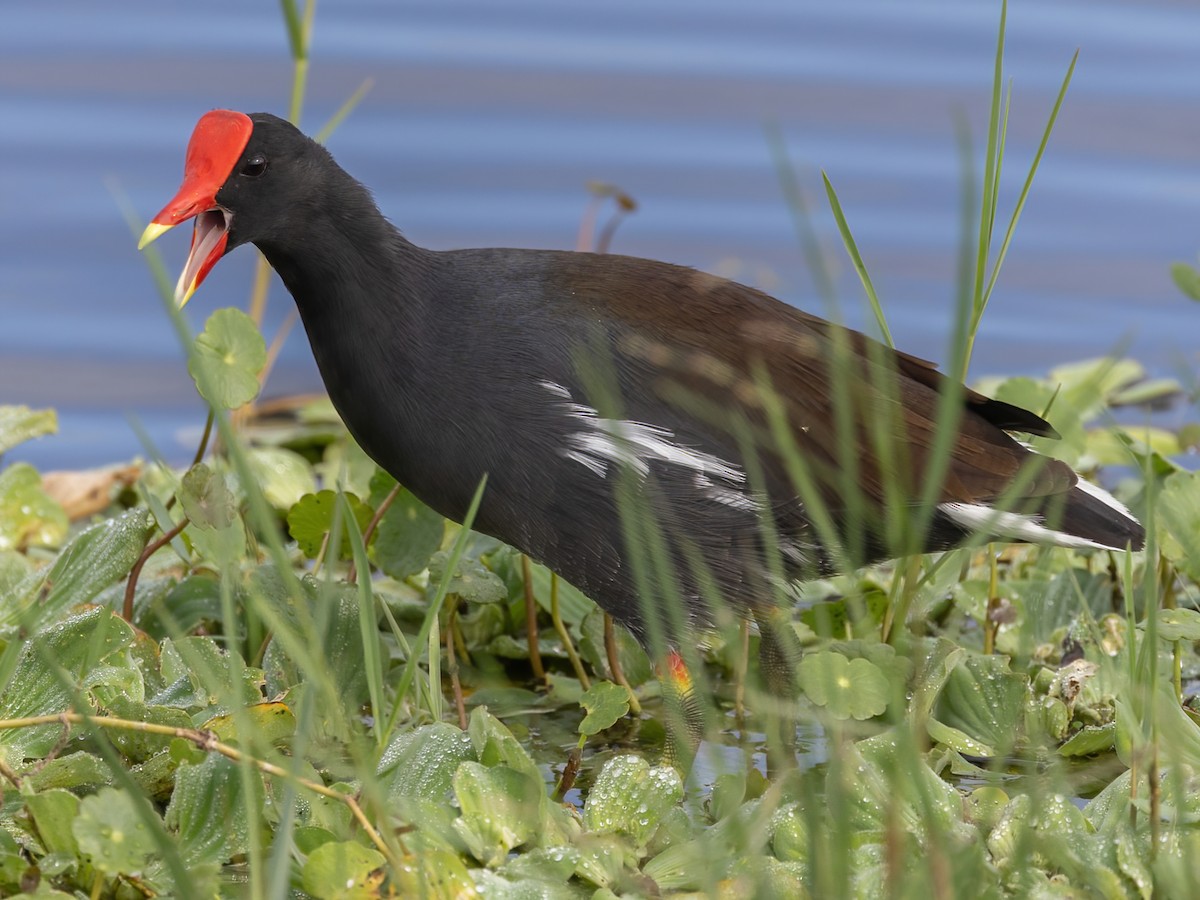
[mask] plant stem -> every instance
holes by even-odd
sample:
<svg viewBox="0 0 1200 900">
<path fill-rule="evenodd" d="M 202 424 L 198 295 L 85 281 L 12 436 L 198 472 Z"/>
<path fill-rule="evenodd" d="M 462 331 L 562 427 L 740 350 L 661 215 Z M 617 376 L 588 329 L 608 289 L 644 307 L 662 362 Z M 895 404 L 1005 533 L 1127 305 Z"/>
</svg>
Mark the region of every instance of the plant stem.
<svg viewBox="0 0 1200 900">
<path fill-rule="evenodd" d="M 631 711 L 635 714 L 640 714 L 641 707 L 624 673 L 620 663 L 616 640 L 614 621 L 611 615 L 604 613 L 604 641 L 608 664 L 614 683 L 618 684 L 625 688 L 627 692 Z"/>
<path fill-rule="evenodd" d="M 58 723 L 65 726 L 82 725 L 132 731 L 182 739 L 188 741 L 204 752 L 216 752 L 235 762 L 246 762 L 263 773 L 288 780 L 317 794 L 346 805 L 372 842 L 392 865 L 398 865 L 399 861 L 380 833 L 372 824 L 354 797 L 318 782 L 296 775 L 277 765 L 251 756 L 241 749 L 219 741 L 213 731 L 176 727 L 106 716 L 99 717 L 73 712 L 0 720 L 0 731 L 4 731 Z"/>
<path fill-rule="evenodd" d="M 537 605 L 533 589 L 532 568 L 530 558 L 525 554 L 521 554 L 521 562 L 526 620 L 525 624 L 528 646 L 528 654 L 534 677 L 539 681 L 546 682 L 546 674 L 540 652 L 537 623 Z"/>
<path fill-rule="evenodd" d="M 125 621 L 132 624 L 134 597 L 137 583 L 140 573 L 146 562 L 156 551 L 179 535 L 190 522 L 185 516 L 179 523 L 156 540 L 146 546 L 130 571 L 126 585 L 122 615 Z"/>
<path fill-rule="evenodd" d="M 561 640 L 566 651 L 574 671 L 584 690 L 590 689 L 590 680 L 574 645 L 569 632 L 561 616 L 559 597 L 559 578 L 556 573 L 551 572 L 551 594 L 550 598 L 552 623 Z"/>
<path fill-rule="evenodd" d="M 368 547 L 382 517 L 393 503 L 401 489 L 401 485 L 397 483 L 381 503 L 375 512 L 363 534 L 363 541 L 364 547 Z M 350 584 L 356 584 L 357 575 L 355 563 L 352 559 L 346 581 Z"/>
</svg>

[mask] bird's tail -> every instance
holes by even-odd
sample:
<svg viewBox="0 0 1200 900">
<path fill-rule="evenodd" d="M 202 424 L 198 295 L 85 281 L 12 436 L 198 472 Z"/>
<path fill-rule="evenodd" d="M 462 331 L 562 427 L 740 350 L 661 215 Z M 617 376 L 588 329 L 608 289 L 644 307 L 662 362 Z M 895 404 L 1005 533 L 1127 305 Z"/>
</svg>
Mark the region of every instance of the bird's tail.
<svg viewBox="0 0 1200 900">
<path fill-rule="evenodd" d="M 993 540 L 1038 543 L 1083 549 L 1142 550 L 1145 539 L 1144 528 L 1127 508 L 1103 489 L 1080 478 L 1069 492 L 1045 499 L 1032 508 L 1025 507 L 1019 512 L 999 511 L 985 504 L 947 502 L 939 505 L 939 511 L 956 526 L 968 533 L 988 535 Z"/>
<path fill-rule="evenodd" d="M 1105 490 L 1080 477 L 1075 487 L 1066 497 L 1066 502 L 1057 523 L 1057 531 L 1069 540 L 1085 540 L 1105 548 L 1121 550 L 1127 549 L 1142 550 L 1145 543 L 1145 531 L 1141 524 L 1126 507 Z"/>
</svg>

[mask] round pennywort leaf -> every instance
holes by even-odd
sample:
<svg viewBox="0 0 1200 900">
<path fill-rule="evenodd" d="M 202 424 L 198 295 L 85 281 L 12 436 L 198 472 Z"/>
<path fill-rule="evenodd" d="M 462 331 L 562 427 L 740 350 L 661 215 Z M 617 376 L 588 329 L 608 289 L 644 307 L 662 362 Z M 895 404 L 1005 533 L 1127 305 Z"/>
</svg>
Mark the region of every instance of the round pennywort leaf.
<svg viewBox="0 0 1200 900">
<path fill-rule="evenodd" d="M 308 857 L 302 871 L 302 881 L 305 891 L 317 898 L 335 898 L 380 896 L 377 892 L 383 879 L 382 871 L 386 860 L 379 852 L 356 843 L 348 842 L 328 842 L 315 849 Z"/>
<path fill-rule="evenodd" d="M 80 804 L 79 814 L 71 827 L 79 849 L 90 857 L 94 865 L 102 871 L 112 874 L 135 874 L 144 868 L 150 855 L 157 850 L 154 840 L 136 807 L 134 798 L 124 791 L 105 787 L 94 795 L 84 798 Z"/>
<path fill-rule="evenodd" d="M 235 409 L 254 399 L 260 388 L 258 377 L 265 365 L 267 357 L 265 343 L 257 327 L 249 316 L 234 307 L 215 311 L 207 321 L 205 329 L 197 338 L 188 367 L 200 393 L 214 408 Z"/>
<path fill-rule="evenodd" d="M 627 689 L 611 682 L 603 681 L 595 684 L 581 696 L 579 703 L 588 713 L 579 725 L 580 734 L 587 736 L 594 735 L 610 727 L 629 711 L 629 693 Z"/>
<path fill-rule="evenodd" d="M 868 719 L 880 714 L 886 709 L 888 698 L 888 683 L 878 666 L 866 659 L 858 658 L 851 660 L 839 653 L 824 651 L 806 656 L 800 664 L 799 673 L 802 689 L 814 704 L 825 707 L 832 716 L 839 719 Z"/>
<path fill-rule="evenodd" d="M 390 577 L 401 580 L 425 569 L 433 555 L 441 545 L 444 532 L 444 519 L 416 498 L 411 492 L 402 488 L 380 521 L 374 544 L 375 558 L 380 568 Z"/>
<path fill-rule="evenodd" d="M 310 558 L 315 559 L 319 554 L 326 535 L 332 529 L 337 502 L 337 493 L 328 489 L 312 494 L 305 494 L 289 511 L 287 517 L 289 533 L 298 543 L 302 551 Z M 346 493 L 346 497 L 360 531 L 365 531 L 373 514 L 371 508 L 353 494 Z M 351 551 L 349 539 L 346 531 L 347 523 L 343 523 L 341 544 L 339 555 L 343 558 L 349 558 Z"/>
</svg>

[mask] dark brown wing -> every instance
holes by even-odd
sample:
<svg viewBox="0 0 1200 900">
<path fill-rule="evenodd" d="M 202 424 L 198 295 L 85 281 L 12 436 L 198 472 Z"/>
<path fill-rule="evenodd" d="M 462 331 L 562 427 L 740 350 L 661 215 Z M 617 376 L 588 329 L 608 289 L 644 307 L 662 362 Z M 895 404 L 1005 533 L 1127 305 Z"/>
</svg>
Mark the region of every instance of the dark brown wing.
<svg viewBox="0 0 1200 900">
<path fill-rule="evenodd" d="M 786 305 L 757 290 L 691 270 L 627 258 L 626 282 L 639 285 L 637 293 L 607 294 L 607 308 L 631 328 L 621 339 L 620 353 L 645 363 L 631 378 L 651 377 L 655 394 L 717 427 L 732 428 L 730 416 L 745 417 L 761 437 L 769 432 L 764 383 L 784 406 L 795 447 L 813 471 L 829 503 L 836 508 L 844 505 L 843 475 L 851 458 L 859 491 L 879 505 L 887 495 L 911 499 L 921 496 L 937 443 L 939 393 L 952 384 L 929 363 Z M 963 402 L 937 502 L 990 503 L 1003 496 L 1024 466 L 1039 458 L 1005 433 L 1010 430 L 1055 437 L 1052 427 L 1033 413 L 960 387 Z M 1078 480 L 1067 465 L 1047 459 L 1025 476 L 1024 498 L 1044 497 L 1069 491 Z M 577 295 L 587 296 L 589 265 L 583 264 L 572 284 Z M 595 275 L 612 277 L 611 267 Z M 681 302 L 690 314 L 679 316 Z M 760 451 L 773 440 L 761 440 Z"/>
</svg>

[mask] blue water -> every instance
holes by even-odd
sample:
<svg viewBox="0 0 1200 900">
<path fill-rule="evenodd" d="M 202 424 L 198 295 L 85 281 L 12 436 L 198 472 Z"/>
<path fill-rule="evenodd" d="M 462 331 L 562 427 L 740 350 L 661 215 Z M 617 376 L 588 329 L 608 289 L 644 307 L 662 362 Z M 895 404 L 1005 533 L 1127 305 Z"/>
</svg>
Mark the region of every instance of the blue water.
<svg viewBox="0 0 1200 900">
<path fill-rule="evenodd" d="M 304 126 L 316 131 L 365 78 L 375 82 L 367 98 L 328 142 L 341 163 L 372 188 L 385 212 L 414 240 L 426 246 L 573 247 L 589 179 L 617 183 L 641 206 L 619 229 L 613 250 L 689 264 L 754 283 L 820 313 L 764 137 L 764 122 L 780 124 L 814 210 L 849 320 L 864 323 L 860 291 L 824 201 L 818 170 L 833 179 L 901 346 L 926 358 L 944 358 L 959 225 L 960 160 L 954 122 L 964 116 L 981 146 L 999 6 L 991 0 L 841 0 L 606 0 L 605 4 L 542 0 L 327 0 L 318 7 Z M 102 464 L 144 452 L 133 420 L 170 459 L 186 458 L 202 416 L 178 346 L 120 207 L 127 202 L 143 223 L 174 195 L 191 126 L 211 106 L 285 113 L 291 74 L 284 29 L 275 4 L 211 0 L 203 4 L 61 2 L 7 6 L 0 18 L 0 402 L 57 407 L 62 431 L 14 453 L 48 467 Z M 1078 69 L 977 344 L 973 374 L 1040 373 L 1058 363 L 1122 348 L 1162 375 L 1197 371 L 1200 307 L 1177 294 L 1167 272 L 1172 260 L 1195 260 L 1200 243 L 1200 7 L 1183 3 L 1011 0 L 1006 67 L 1014 85 L 1003 210 L 1010 207 L 1073 51 L 1081 48 Z M 216 306 L 246 302 L 253 253 L 245 248 L 221 263 L 188 309 L 195 326 Z M 320 384 L 301 331 L 294 332 L 268 385 L 268 394 L 317 389 Z M 183 263 L 187 234 L 159 242 L 173 270 Z M 271 334 L 291 305 L 276 284 L 267 329 Z"/>
</svg>

